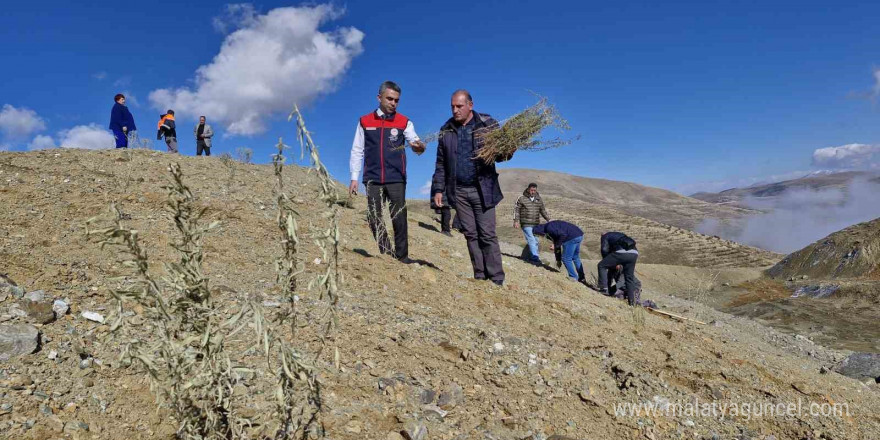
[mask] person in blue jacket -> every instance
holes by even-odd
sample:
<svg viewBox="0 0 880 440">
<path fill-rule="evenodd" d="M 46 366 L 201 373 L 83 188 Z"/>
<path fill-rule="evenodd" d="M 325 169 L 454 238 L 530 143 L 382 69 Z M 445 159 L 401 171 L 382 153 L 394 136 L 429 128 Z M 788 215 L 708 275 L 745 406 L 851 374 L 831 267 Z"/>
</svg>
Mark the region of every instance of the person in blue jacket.
<svg viewBox="0 0 880 440">
<path fill-rule="evenodd" d="M 128 134 L 136 130 L 135 122 L 132 115 L 125 104 L 125 96 L 121 94 L 117 94 L 114 98 L 115 103 L 111 111 L 111 115 L 109 127 L 113 133 L 116 141 L 116 148 L 128 148 Z"/>
<path fill-rule="evenodd" d="M 570 277 L 574 280 L 585 283 L 586 281 L 584 270 L 580 257 L 580 247 L 584 234 L 582 230 L 575 225 L 561 220 L 554 220 L 533 227 L 532 234 L 540 236 L 547 236 L 552 240 L 554 249 L 561 248 L 562 258 L 562 262 L 565 266 Z"/>
</svg>

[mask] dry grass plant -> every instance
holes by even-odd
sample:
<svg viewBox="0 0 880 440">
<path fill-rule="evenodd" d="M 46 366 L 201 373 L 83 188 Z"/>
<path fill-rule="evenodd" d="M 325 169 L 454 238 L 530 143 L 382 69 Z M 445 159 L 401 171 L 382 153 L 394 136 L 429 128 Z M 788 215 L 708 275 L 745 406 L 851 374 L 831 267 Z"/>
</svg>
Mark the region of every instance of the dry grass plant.
<svg viewBox="0 0 880 440">
<path fill-rule="evenodd" d="M 87 223 L 87 236 L 99 239 L 101 246 L 115 248 L 124 266 L 131 269 L 130 273 L 111 280 L 117 285 L 111 291 L 116 303 L 111 321 L 109 337 L 120 343 L 122 365 L 138 364 L 146 370 L 159 405 L 170 407 L 177 425 L 177 437 L 183 439 L 306 438 L 322 437 L 324 432 L 320 419 L 321 397 L 315 369 L 271 327 L 258 303 L 248 300 L 244 305 L 223 307 L 213 297 L 206 278 L 202 272 L 202 237 L 219 224 L 202 225 L 203 208 L 198 208 L 191 190 L 185 185 L 179 164 L 169 166 L 171 180 L 164 187 L 168 194 L 167 209 L 173 219 L 179 238 L 173 245 L 180 260 L 165 264 L 166 276 L 160 280 L 151 274 L 148 256 L 137 231 L 126 226 L 117 207 L 112 204 L 108 215 L 90 219 Z M 257 342 L 250 348 L 263 354 L 268 369 L 276 379 L 275 409 L 249 420 L 239 412 L 249 396 L 235 393 L 237 383 L 257 371 L 243 362 L 249 350 L 232 350 L 233 337 L 249 327 L 253 328 Z M 151 338 L 143 338 L 144 331 L 127 325 L 130 317 L 141 314 L 151 329 Z"/>
<path fill-rule="evenodd" d="M 540 139 L 539 136 L 545 128 L 554 127 L 560 130 L 570 130 L 570 125 L 559 113 L 555 107 L 549 104 L 546 98 L 540 96 L 537 103 L 503 121 L 499 127 L 488 127 L 476 131 L 474 137 L 483 145 L 476 153 L 476 157 L 489 164 L 494 163 L 498 157 L 508 157 L 517 151 L 522 150 L 539 151 L 568 145 L 576 139 L 564 139 L 560 138 L 546 139 Z"/>
<path fill-rule="evenodd" d="M 286 158 L 282 153 L 286 147 L 280 137 L 277 146 L 277 153 L 272 155 L 272 161 L 276 178 L 274 190 L 278 209 L 276 219 L 281 235 L 281 254 L 276 260 L 276 280 L 281 288 L 289 307 L 287 315 L 291 321 L 291 331 L 295 336 L 296 324 L 296 303 L 299 299 L 295 294 L 297 287 L 297 276 L 304 271 L 303 265 L 299 262 L 298 255 L 299 239 L 297 233 L 297 223 L 296 219 L 298 215 L 284 189 L 283 169 Z"/>
<path fill-rule="evenodd" d="M 254 151 L 250 148 L 244 147 L 239 147 L 235 149 L 236 159 L 240 162 L 246 164 L 250 164 L 253 158 Z"/>
<path fill-rule="evenodd" d="M 233 186 L 236 172 L 236 165 L 234 159 L 230 153 L 226 152 L 219 155 L 220 160 L 226 169 L 227 173 L 224 189 L 225 194 L 230 194 Z"/>
<path fill-rule="evenodd" d="M 339 268 L 340 234 L 338 222 L 339 212 L 339 206 L 348 203 L 347 198 L 341 197 L 335 182 L 320 158 L 319 150 L 305 124 L 304 117 L 295 103 L 293 110 L 289 115 L 288 120 L 296 119 L 297 135 L 301 148 L 301 152 L 308 150 L 312 167 L 318 177 L 320 183 L 319 198 L 324 204 L 326 208 L 322 215 L 327 221 L 326 229 L 319 230 L 314 239 L 316 244 L 322 251 L 322 262 L 327 265 L 323 272 L 309 283 L 309 290 L 317 289 L 319 296 L 319 300 L 324 301 L 326 306 L 318 318 L 322 323 L 321 344 L 316 355 L 316 361 L 328 343 L 333 342 L 333 364 L 339 369 L 339 350 L 335 343 L 335 336 L 334 329 L 338 326 L 337 309 L 339 298 L 339 287 L 342 281 Z"/>
</svg>

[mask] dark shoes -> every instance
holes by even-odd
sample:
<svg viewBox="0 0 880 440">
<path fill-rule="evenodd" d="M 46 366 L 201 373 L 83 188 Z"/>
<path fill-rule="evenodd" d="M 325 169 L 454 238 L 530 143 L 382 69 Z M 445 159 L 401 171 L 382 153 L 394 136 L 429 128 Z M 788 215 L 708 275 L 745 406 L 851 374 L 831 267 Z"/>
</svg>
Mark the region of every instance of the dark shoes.
<svg viewBox="0 0 880 440">
<path fill-rule="evenodd" d="M 407 257 L 402 257 L 404 258 L 400 258 L 397 260 L 404 264 L 413 264 L 418 262 Z"/>
<path fill-rule="evenodd" d="M 497 286 L 502 287 L 503 285 L 503 281 L 499 280 L 492 280 L 493 283 Z"/>
<path fill-rule="evenodd" d="M 448 237 L 452 237 L 452 235 L 450 231 L 443 231 L 440 233 Z"/>
</svg>

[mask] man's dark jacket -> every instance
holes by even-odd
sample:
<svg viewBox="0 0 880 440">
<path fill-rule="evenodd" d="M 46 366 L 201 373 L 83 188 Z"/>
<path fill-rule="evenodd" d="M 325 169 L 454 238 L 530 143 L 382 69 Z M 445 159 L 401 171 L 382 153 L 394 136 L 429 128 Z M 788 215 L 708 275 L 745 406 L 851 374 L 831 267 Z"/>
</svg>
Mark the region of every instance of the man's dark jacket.
<svg viewBox="0 0 880 440">
<path fill-rule="evenodd" d="M 563 244 L 570 240 L 584 235 L 583 231 L 575 225 L 561 220 L 554 220 L 544 224 L 538 225 L 533 228 L 532 232 L 536 235 L 549 236 L 556 246 Z"/>
<path fill-rule="evenodd" d="M 454 119 L 450 118 L 440 129 L 441 133 L 438 142 L 437 156 L 434 175 L 432 182 L 432 194 L 443 193 L 451 206 L 455 208 L 456 192 L 456 161 L 458 138 Z M 473 159 L 476 161 L 477 187 L 484 209 L 490 209 L 496 206 L 503 198 L 497 172 L 494 164 L 488 164 L 481 159 Z M 472 112 L 475 124 L 474 131 L 493 130 L 500 127 L 497 121 L 489 115 Z M 474 137 L 474 151 L 478 151 L 483 146 L 479 136 Z M 497 163 L 511 159 L 512 155 L 495 157 Z"/>
<path fill-rule="evenodd" d="M 601 236 L 600 243 L 600 250 L 602 258 L 603 258 L 612 253 L 623 249 L 620 243 L 621 240 L 629 237 L 625 234 L 620 232 L 607 232 Z"/>
</svg>

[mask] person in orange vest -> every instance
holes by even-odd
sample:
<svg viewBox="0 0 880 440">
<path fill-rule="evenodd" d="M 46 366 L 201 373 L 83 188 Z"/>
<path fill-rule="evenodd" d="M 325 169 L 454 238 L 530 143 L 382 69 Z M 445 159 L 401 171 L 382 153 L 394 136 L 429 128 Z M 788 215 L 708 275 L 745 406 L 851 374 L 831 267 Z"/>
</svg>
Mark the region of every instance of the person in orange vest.
<svg viewBox="0 0 880 440">
<path fill-rule="evenodd" d="M 169 109 L 167 113 L 160 116 L 160 119 L 157 125 L 158 125 L 157 139 L 161 139 L 164 135 L 168 151 L 172 153 L 178 153 L 178 147 L 174 114 L 173 110 Z"/>
</svg>

